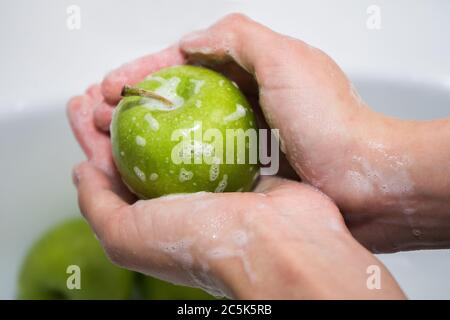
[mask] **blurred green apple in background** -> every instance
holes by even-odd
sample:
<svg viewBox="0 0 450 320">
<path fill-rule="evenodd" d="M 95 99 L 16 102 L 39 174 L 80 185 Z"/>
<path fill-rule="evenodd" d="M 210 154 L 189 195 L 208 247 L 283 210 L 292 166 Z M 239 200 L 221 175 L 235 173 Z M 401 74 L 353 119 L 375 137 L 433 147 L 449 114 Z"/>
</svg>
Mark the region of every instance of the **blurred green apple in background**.
<svg viewBox="0 0 450 320">
<path fill-rule="evenodd" d="M 18 299 L 36 299 L 40 300 L 55 299 L 146 299 L 150 300 L 177 299 L 189 300 L 196 299 L 214 299 L 214 297 L 199 289 L 174 285 L 170 283 L 117 267 L 109 261 L 98 241 L 95 237 L 88 224 L 81 218 L 74 218 L 54 226 L 48 231 L 32 246 L 23 262 L 18 281 Z M 74 283 L 72 280 L 74 276 L 80 276 L 79 283 L 80 289 L 73 288 L 69 289 Z M 75 275 L 73 266 L 80 269 L 79 275 Z"/>
<path fill-rule="evenodd" d="M 18 290 L 18 299 L 25 299 L 128 299 L 132 295 L 134 280 L 134 273 L 130 271 L 117 267 L 108 260 L 101 246 L 88 225 L 83 219 L 77 218 L 59 224 L 52 228 L 35 243 L 24 260 L 19 277 Z M 76 279 L 79 275 L 79 281 L 77 285 Z M 75 287 L 79 284 L 80 290 Z"/>
<path fill-rule="evenodd" d="M 251 159 L 250 154 L 257 155 L 257 129 L 252 109 L 245 97 L 233 82 L 217 72 L 201 67 L 184 65 L 166 68 L 152 74 L 134 87 L 125 87 L 122 94 L 123 98 L 116 109 L 111 124 L 111 136 L 114 160 L 125 184 L 141 198 L 146 199 L 173 193 L 189 193 L 202 191 L 219 192 L 249 191 L 259 171 L 255 156 Z M 236 135 L 228 138 L 229 132 Z M 238 135 L 244 138 L 239 140 Z"/>
</svg>

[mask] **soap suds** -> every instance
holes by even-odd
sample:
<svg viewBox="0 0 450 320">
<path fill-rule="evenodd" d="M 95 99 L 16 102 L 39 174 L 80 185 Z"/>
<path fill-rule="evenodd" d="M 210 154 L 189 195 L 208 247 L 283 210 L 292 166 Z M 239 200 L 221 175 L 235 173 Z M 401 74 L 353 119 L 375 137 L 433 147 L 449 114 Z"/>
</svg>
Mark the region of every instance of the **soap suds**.
<svg viewBox="0 0 450 320">
<path fill-rule="evenodd" d="M 219 183 L 214 192 L 218 193 L 222 192 L 226 189 L 228 182 L 228 175 L 226 174 L 224 174 L 222 179 Z"/>
<path fill-rule="evenodd" d="M 141 181 L 145 182 L 146 180 L 146 176 L 144 172 L 139 168 L 136 165 L 133 169 L 136 175 Z"/>
<path fill-rule="evenodd" d="M 208 251 L 206 254 L 210 259 L 219 259 L 238 258 L 241 262 L 245 273 L 250 281 L 250 282 L 254 282 L 256 279 L 255 275 L 252 270 L 250 262 L 245 253 L 243 249 L 230 249 L 222 247 L 218 247 Z"/>
<path fill-rule="evenodd" d="M 192 179 L 194 175 L 192 171 L 189 171 L 183 168 L 182 167 L 179 173 L 179 180 L 180 182 L 184 182 Z"/>
<path fill-rule="evenodd" d="M 190 79 L 190 82 L 194 83 L 195 87 L 194 88 L 194 93 L 197 94 L 199 93 L 201 89 L 205 82 L 206 81 L 202 80 Z"/>
<path fill-rule="evenodd" d="M 224 122 L 226 123 L 238 120 L 246 115 L 246 110 L 242 105 L 238 104 L 236 106 L 236 110 L 234 113 L 227 115 L 229 116 L 224 117 Z"/>
<path fill-rule="evenodd" d="M 136 144 L 140 146 L 145 146 L 146 144 L 146 140 L 142 137 L 138 135 L 135 140 L 136 140 Z"/>
<path fill-rule="evenodd" d="M 218 177 L 220 173 L 219 161 L 216 160 L 218 160 L 216 157 L 210 167 L 209 174 L 209 180 L 211 181 L 215 181 Z"/>
<path fill-rule="evenodd" d="M 171 201 L 175 200 L 176 201 L 182 199 L 189 199 L 203 196 L 209 194 L 209 192 L 201 191 L 202 192 L 190 193 L 181 193 L 171 194 L 162 196 L 157 200 L 167 201 Z"/>
<path fill-rule="evenodd" d="M 144 118 L 148 123 L 150 127 L 153 131 L 155 131 L 159 130 L 159 122 L 149 113 L 147 113 L 144 117 Z"/>
<path fill-rule="evenodd" d="M 192 241 L 188 240 L 181 240 L 174 242 L 160 242 L 156 245 L 160 250 L 166 253 L 170 256 L 176 261 L 181 264 L 184 269 L 191 269 L 194 261 L 192 256 L 190 252 L 190 248 L 192 245 Z"/>
<path fill-rule="evenodd" d="M 176 109 L 180 107 L 184 104 L 184 99 L 177 94 L 177 88 L 181 80 L 177 77 L 173 77 L 169 79 L 165 79 L 161 77 L 150 76 L 148 79 L 151 80 L 155 80 L 161 83 L 161 84 L 158 88 L 154 90 L 155 93 L 167 99 L 173 103 L 173 105 L 169 106 L 158 100 L 146 97 L 141 99 L 141 104 L 150 110 L 166 111 L 170 111 Z"/>
</svg>

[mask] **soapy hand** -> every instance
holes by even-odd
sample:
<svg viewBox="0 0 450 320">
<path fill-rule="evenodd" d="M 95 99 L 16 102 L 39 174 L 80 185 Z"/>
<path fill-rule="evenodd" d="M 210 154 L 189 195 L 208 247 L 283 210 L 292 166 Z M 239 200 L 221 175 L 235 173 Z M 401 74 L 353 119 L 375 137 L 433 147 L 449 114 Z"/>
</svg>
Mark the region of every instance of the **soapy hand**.
<svg viewBox="0 0 450 320">
<path fill-rule="evenodd" d="M 276 177 L 266 177 L 259 182 L 254 193 L 209 194 L 203 193 L 186 196 L 172 196 L 137 202 L 122 184 L 113 164 L 108 129 L 114 105 L 118 102 L 123 85 L 137 83 L 149 74 L 163 67 L 191 62 L 201 63 L 222 72 L 236 82 L 270 127 L 279 129 L 282 149 L 290 163 L 282 165 L 281 176 L 292 176 L 291 167 L 301 179 L 319 188 L 333 198 L 340 208 L 353 235 L 367 247 L 373 250 L 392 251 L 416 246 L 412 232 L 415 218 L 404 214 L 414 212 L 414 173 L 411 169 L 411 156 L 403 152 L 391 137 L 393 128 L 408 127 L 371 111 L 358 96 L 353 87 L 336 64 L 322 52 L 300 41 L 280 35 L 240 15 L 230 15 L 209 28 L 186 37 L 177 45 L 127 64 L 109 74 L 100 86 L 92 86 L 84 96 L 73 98 L 67 107 L 74 132 L 90 161 L 74 170 L 74 179 L 78 187 L 80 208 L 95 230 L 112 260 L 123 266 L 179 283 L 202 287 L 217 294 L 243 298 L 256 297 L 319 297 L 402 297 L 402 293 L 389 274 L 374 257 L 353 239 L 334 203 L 313 187 Z M 378 265 L 382 271 L 383 290 L 368 290 L 366 269 L 371 265 Z"/>
</svg>

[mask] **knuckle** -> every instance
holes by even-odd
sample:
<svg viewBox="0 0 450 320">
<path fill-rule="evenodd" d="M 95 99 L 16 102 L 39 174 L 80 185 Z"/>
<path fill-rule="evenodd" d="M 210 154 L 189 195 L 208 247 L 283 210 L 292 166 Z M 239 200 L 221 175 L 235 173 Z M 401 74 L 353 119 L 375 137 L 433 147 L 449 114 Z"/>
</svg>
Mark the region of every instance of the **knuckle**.
<svg viewBox="0 0 450 320">
<path fill-rule="evenodd" d="M 233 24 L 236 23 L 245 23 L 250 22 L 250 19 L 245 15 L 241 13 L 232 13 L 225 16 L 222 21 L 225 22 Z"/>
<path fill-rule="evenodd" d="M 252 23 L 252 20 L 246 16 L 240 13 L 232 13 L 219 20 L 218 22 L 214 27 L 219 30 L 223 32 L 225 32 L 229 34 L 235 34 L 241 31 L 243 27 L 243 26 Z"/>
</svg>

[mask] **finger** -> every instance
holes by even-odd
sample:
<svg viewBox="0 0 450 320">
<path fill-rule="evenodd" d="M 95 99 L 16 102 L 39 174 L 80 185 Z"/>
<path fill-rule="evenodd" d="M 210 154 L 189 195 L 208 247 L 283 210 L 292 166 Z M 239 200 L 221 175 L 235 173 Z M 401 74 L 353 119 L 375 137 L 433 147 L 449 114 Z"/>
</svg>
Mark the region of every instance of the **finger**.
<svg viewBox="0 0 450 320">
<path fill-rule="evenodd" d="M 68 102 L 67 110 L 69 121 L 75 136 L 87 157 L 90 160 L 99 168 L 103 170 L 112 177 L 114 175 L 115 169 L 112 158 L 111 144 L 108 136 L 97 129 L 94 123 L 94 118 L 93 116 L 95 101 L 88 93 L 86 95 L 73 98 Z"/>
<path fill-rule="evenodd" d="M 236 84 L 241 91 L 248 97 L 258 97 L 258 86 L 256 82 L 254 77 L 235 62 L 218 63 L 210 63 L 207 61 L 200 62 L 202 61 L 195 60 L 195 57 L 188 57 L 188 62 L 195 64 L 201 64 L 224 75 Z"/>
<path fill-rule="evenodd" d="M 105 132 L 109 132 L 111 122 L 114 109 L 114 107 L 103 101 L 96 106 L 94 112 L 94 122 L 97 128 Z"/>
<path fill-rule="evenodd" d="M 217 23 L 205 30 L 198 31 L 184 37 L 180 42 L 180 49 L 194 59 L 207 63 L 226 63 L 232 61 L 236 62 L 249 73 L 253 74 L 259 65 L 265 65 L 264 61 L 269 61 L 273 59 L 275 54 L 280 51 L 280 45 L 274 45 L 274 42 L 280 42 L 280 36 L 266 27 L 240 14 L 232 14 L 222 19 Z"/>
<path fill-rule="evenodd" d="M 107 102 L 114 105 L 120 100 L 121 96 L 120 96 L 122 89 L 125 84 L 132 85 L 142 80 L 151 73 L 168 66 L 183 64 L 185 59 L 178 46 L 172 46 L 160 52 L 142 57 L 124 65 L 113 71 L 106 76 L 101 85 L 101 90 L 104 97 Z"/>
<path fill-rule="evenodd" d="M 180 48 L 188 56 L 203 62 L 218 63 L 228 63 L 233 60 L 255 77 L 259 88 L 259 102 L 268 125 L 279 130 L 280 143 L 284 148 L 287 158 L 297 173 L 307 181 L 311 181 L 316 178 L 317 173 L 299 164 L 316 161 L 323 161 L 323 152 L 305 152 L 305 150 L 325 150 L 329 147 L 330 135 L 337 141 L 335 148 L 345 148 L 349 127 L 339 124 L 352 120 L 361 105 L 352 96 L 351 85 L 341 70 L 327 55 L 303 42 L 276 33 L 244 16 L 235 14 L 226 17 L 208 29 L 191 34 L 180 41 Z"/>
<path fill-rule="evenodd" d="M 75 183 L 78 191 L 78 198 L 80 209 L 83 214 L 98 235 L 102 236 L 106 231 L 108 220 L 121 208 L 127 206 L 127 203 L 113 191 L 114 184 L 107 175 L 90 162 L 84 162 L 76 167 L 73 174 Z"/>
<path fill-rule="evenodd" d="M 98 84 L 93 84 L 95 85 L 91 85 L 86 91 L 86 94 L 90 96 L 93 100 L 97 101 L 101 101 L 103 100 L 103 96 L 101 90 L 101 86 Z"/>
</svg>

